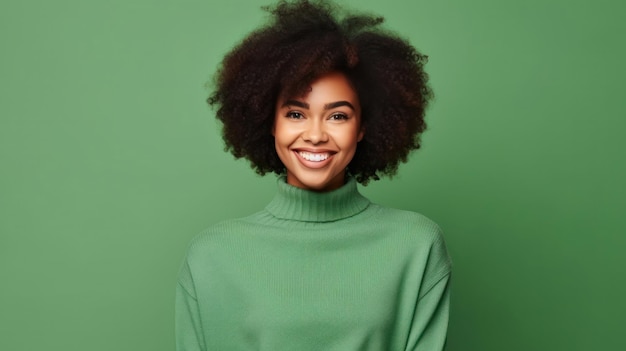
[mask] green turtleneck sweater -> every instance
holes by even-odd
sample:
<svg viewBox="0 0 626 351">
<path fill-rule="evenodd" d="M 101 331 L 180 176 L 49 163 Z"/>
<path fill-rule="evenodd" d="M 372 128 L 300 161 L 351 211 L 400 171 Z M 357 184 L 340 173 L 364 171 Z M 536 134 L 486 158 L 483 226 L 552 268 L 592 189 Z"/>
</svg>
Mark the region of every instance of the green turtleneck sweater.
<svg viewBox="0 0 626 351">
<path fill-rule="evenodd" d="M 450 261 L 438 225 L 420 214 L 382 207 L 371 203 L 357 191 L 356 183 L 352 178 L 340 189 L 326 193 L 315 193 L 291 186 L 281 180 L 275 197 L 264 210 L 250 216 L 217 224 L 197 236 L 191 243 L 179 275 L 176 299 L 176 334 L 178 351 L 215 350 L 256 350 L 279 351 L 335 350 L 342 351 L 365 350 L 442 350 L 445 344 L 449 304 Z"/>
</svg>

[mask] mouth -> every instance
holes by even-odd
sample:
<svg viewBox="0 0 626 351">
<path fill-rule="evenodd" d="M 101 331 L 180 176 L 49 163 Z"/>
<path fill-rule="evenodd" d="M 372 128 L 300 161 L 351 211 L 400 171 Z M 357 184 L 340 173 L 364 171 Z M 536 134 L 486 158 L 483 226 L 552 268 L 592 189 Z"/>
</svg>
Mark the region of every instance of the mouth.
<svg viewBox="0 0 626 351">
<path fill-rule="evenodd" d="M 326 160 L 331 156 L 331 152 L 318 152 L 296 151 L 297 154 L 304 159 L 311 162 L 321 162 Z"/>
<path fill-rule="evenodd" d="M 334 155 L 338 152 L 326 150 L 315 151 L 298 149 L 292 150 L 302 165 L 308 168 L 314 169 L 318 169 L 326 167 L 330 163 Z"/>
</svg>

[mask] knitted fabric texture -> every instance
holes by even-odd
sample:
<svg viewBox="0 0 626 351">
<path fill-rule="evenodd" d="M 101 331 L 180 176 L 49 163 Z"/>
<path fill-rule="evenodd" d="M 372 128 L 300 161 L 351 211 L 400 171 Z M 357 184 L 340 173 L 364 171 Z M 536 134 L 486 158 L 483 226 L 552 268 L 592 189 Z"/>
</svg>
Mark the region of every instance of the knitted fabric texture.
<svg viewBox="0 0 626 351">
<path fill-rule="evenodd" d="M 387 208 L 372 203 L 359 193 L 354 179 L 350 179 L 343 187 L 328 193 L 311 192 L 288 185 L 283 178 L 279 178 L 277 194 L 264 210 L 244 218 L 222 222 L 207 229 L 192 241 L 180 271 L 176 295 L 176 342 L 178 351 L 233 350 L 303 351 L 312 350 L 443 350 L 448 324 L 450 262 L 440 229 L 434 222 L 417 213 Z"/>
</svg>

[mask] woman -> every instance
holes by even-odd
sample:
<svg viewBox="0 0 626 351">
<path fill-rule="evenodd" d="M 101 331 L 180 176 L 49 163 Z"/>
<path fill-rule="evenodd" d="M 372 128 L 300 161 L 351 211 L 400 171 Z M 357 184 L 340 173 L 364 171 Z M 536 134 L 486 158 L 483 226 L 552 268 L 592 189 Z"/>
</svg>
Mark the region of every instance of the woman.
<svg viewBox="0 0 626 351">
<path fill-rule="evenodd" d="M 245 218 L 221 222 L 193 239 L 179 275 L 176 306 L 177 350 L 443 350 L 448 320 L 450 263 L 439 227 L 420 214 L 377 206 L 359 194 L 356 184 L 393 174 L 411 151 L 420 147 L 419 136 L 424 129 L 424 110 L 431 95 L 423 68 L 426 59 L 405 41 L 378 28 L 382 18 L 350 14 L 337 21 L 333 15 L 337 10 L 328 4 L 299 1 L 292 3 L 281 2 L 269 10 L 274 20 L 248 36 L 224 58 L 209 104 L 217 106 L 217 116 L 223 123 L 223 136 L 228 149 L 238 158 L 245 157 L 259 174 L 278 173 L 278 193 L 264 210 Z"/>
</svg>

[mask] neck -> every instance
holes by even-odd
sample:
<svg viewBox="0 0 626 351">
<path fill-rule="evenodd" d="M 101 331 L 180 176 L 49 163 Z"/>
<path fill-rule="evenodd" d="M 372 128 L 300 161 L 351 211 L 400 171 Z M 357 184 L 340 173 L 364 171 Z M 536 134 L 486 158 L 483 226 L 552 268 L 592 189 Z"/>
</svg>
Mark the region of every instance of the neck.
<svg viewBox="0 0 626 351">
<path fill-rule="evenodd" d="M 352 178 L 348 178 L 346 183 L 342 186 L 336 189 L 325 192 L 317 192 L 304 189 L 288 184 L 285 177 L 280 177 L 278 181 L 278 190 L 276 195 L 265 209 L 277 218 L 300 221 L 315 222 L 325 222 L 334 221 L 350 217 L 362 211 L 368 206 L 370 202 L 358 192 L 356 181 Z"/>
</svg>

